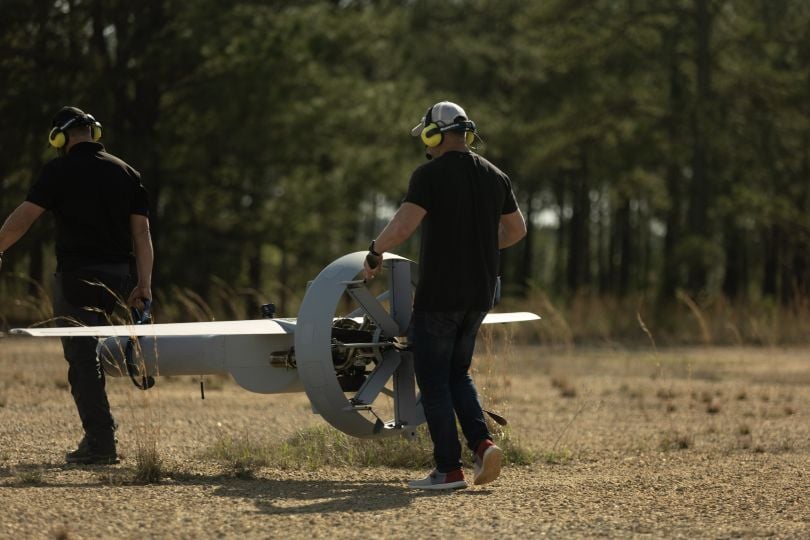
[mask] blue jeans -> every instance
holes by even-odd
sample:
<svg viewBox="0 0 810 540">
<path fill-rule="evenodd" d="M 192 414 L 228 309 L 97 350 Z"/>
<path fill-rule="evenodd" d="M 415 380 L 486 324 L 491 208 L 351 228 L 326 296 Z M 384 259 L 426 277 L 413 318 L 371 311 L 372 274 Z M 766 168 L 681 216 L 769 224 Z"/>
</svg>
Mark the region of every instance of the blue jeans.
<svg viewBox="0 0 810 540">
<path fill-rule="evenodd" d="M 461 449 L 456 424 L 456 416 L 469 447 L 474 453 L 482 439 L 492 438 L 488 430 L 475 385 L 469 373 L 477 332 L 486 313 L 478 311 L 463 312 L 436 312 L 414 311 L 411 321 L 409 338 L 413 346 L 416 379 L 421 393 L 421 400 L 434 448 L 434 457 L 438 471 L 444 473 L 459 469 L 461 465 Z"/>
</svg>

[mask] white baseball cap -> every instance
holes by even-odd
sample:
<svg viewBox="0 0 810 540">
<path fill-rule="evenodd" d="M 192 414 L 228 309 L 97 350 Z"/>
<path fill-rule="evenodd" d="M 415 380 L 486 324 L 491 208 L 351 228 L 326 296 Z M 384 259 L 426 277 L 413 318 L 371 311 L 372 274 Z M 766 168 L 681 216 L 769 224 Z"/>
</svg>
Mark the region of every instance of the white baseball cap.
<svg viewBox="0 0 810 540">
<path fill-rule="evenodd" d="M 441 127 L 447 126 L 460 121 L 467 121 L 468 118 L 463 108 L 453 102 L 447 101 L 442 101 L 432 106 L 418 124 L 411 129 L 411 136 L 419 137 L 426 124 L 434 123 Z"/>
</svg>

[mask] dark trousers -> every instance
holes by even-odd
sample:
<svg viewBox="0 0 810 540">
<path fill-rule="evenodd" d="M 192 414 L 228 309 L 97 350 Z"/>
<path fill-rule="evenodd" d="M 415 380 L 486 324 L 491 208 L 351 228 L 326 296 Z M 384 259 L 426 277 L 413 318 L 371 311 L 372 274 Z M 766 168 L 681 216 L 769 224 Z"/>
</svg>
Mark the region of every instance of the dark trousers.
<svg viewBox="0 0 810 540">
<path fill-rule="evenodd" d="M 416 379 L 421 393 L 421 400 L 434 448 L 434 458 L 439 472 L 446 473 L 461 467 L 461 449 L 456 424 L 456 416 L 469 447 L 474 453 L 481 440 L 492 437 L 487 427 L 475 385 L 469 373 L 477 332 L 486 313 L 478 311 L 468 312 L 434 312 L 414 311 L 411 322 L 409 337 L 413 344 Z"/>
<path fill-rule="evenodd" d="M 55 274 L 53 307 L 57 326 L 72 326 L 78 324 L 92 326 L 112 324 L 109 318 L 121 300 L 130 280 L 128 264 L 109 264 L 92 266 L 72 271 Z M 86 435 L 92 442 L 107 447 L 114 439 L 115 422 L 111 413 L 105 387 L 105 376 L 96 353 L 97 337 L 68 337 L 61 339 L 65 358 L 69 364 L 68 381 Z"/>
</svg>

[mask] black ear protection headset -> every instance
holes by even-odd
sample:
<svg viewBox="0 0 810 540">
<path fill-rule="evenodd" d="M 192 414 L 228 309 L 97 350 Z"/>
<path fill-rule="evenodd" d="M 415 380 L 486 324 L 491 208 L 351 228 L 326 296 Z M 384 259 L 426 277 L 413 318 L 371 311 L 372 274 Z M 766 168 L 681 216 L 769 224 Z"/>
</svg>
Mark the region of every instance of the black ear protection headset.
<svg viewBox="0 0 810 540">
<path fill-rule="evenodd" d="M 424 127 L 421 132 L 420 137 L 425 146 L 432 148 L 438 146 L 442 143 L 444 132 L 451 131 L 465 131 L 465 141 L 468 146 L 472 145 L 475 139 L 476 127 L 474 122 L 470 120 L 458 120 L 446 126 L 440 126 L 432 121 L 432 111 L 435 106 L 431 106 L 427 110 L 424 121 Z"/>
<path fill-rule="evenodd" d="M 91 126 L 91 136 L 93 141 L 97 141 L 101 138 L 102 132 L 102 126 L 91 114 L 85 114 L 74 116 L 61 125 L 53 127 L 49 134 L 48 139 L 49 143 L 53 148 L 62 149 L 67 143 L 68 137 L 66 131 L 72 127 Z"/>
</svg>

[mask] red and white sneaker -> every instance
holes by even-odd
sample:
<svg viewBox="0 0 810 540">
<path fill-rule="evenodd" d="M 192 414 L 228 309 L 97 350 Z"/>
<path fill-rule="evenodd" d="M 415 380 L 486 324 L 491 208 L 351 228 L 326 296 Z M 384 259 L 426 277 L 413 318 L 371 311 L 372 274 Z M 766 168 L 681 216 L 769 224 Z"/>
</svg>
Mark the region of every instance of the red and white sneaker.
<svg viewBox="0 0 810 540">
<path fill-rule="evenodd" d="M 480 485 L 489 483 L 497 479 L 500 473 L 503 455 L 503 451 L 489 439 L 484 439 L 479 445 L 475 455 L 474 472 L 474 485 Z"/>
<path fill-rule="evenodd" d="M 462 469 L 458 469 L 447 473 L 441 473 L 435 468 L 429 475 L 422 479 L 409 482 L 408 487 L 413 488 L 432 490 L 459 489 L 469 487 L 464 478 L 464 474 Z"/>
</svg>

